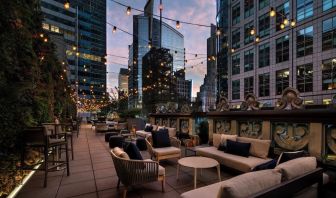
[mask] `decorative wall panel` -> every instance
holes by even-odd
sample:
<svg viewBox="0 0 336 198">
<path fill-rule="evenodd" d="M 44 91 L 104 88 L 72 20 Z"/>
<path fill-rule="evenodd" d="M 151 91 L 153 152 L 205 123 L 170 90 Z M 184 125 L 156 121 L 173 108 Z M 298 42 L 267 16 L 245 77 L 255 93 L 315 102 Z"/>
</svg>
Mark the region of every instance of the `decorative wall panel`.
<svg viewBox="0 0 336 198">
<path fill-rule="evenodd" d="M 262 135 L 262 121 L 239 121 L 238 124 L 238 128 L 239 136 L 243 137 L 247 137 L 251 138 L 260 139 Z"/>
<path fill-rule="evenodd" d="M 177 119 L 170 119 L 170 123 L 169 124 L 171 125 L 168 125 L 172 128 L 177 128 Z"/>
<path fill-rule="evenodd" d="M 214 120 L 214 133 L 225 134 L 230 134 L 231 128 L 231 121 L 225 120 Z"/>
<path fill-rule="evenodd" d="M 325 144 L 326 150 L 326 152 L 324 152 L 328 155 L 336 155 L 336 125 L 334 124 L 328 124 L 330 125 L 325 125 L 326 141 L 326 146 Z"/>
<path fill-rule="evenodd" d="M 181 119 L 180 122 L 180 132 L 185 133 L 189 133 L 189 120 L 187 119 Z"/>
<path fill-rule="evenodd" d="M 167 118 L 162 118 L 162 126 L 164 126 L 168 127 L 169 125 L 169 119 Z"/>
<path fill-rule="evenodd" d="M 275 142 L 275 146 L 285 150 L 293 151 L 305 149 L 308 145 L 309 141 L 309 135 L 310 131 L 308 123 L 298 123 L 278 122 L 274 122 L 276 123 L 272 123 L 272 129 L 273 141 Z"/>
</svg>

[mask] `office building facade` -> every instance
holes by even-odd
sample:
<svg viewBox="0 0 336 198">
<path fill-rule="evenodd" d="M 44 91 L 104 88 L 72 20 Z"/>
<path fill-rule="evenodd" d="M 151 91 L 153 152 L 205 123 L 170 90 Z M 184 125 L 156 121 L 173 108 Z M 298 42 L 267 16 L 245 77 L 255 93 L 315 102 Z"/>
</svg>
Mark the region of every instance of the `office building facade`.
<svg viewBox="0 0 336 198">
<path fill-rule="evenodd" d="M 192 80 L 187 80 L 185 76 L 185 70 L 183 69 L 181 69 L 174 72 L 174 79 L 176 82 L 176 92 L 174 93 L 177 93 L 177 102 L 180 104 L 184 102 L 189 103 L 191 102 L 192 86 Z"/>
<path fill-rule="evenodd" d="M 121 67 L 118 75 L 118 90 L 120 91 L 124 91 L 122 92 L 128 93 L 128 78 L 129 74 L 128 73 L 128 69 L 122 68 Z"/>
<path fill-rule="evenodd" d="M 105 97 L 106 89 L 106 5 L 106 1 L 102 0 L 90 1 L 71 1 L 69 9 L 64 9 L 64 0 L 41 0 L 41 9 L 44 17 L 43 28 L 46 31 L 62 34 L 66 44 L 64 53 L 67 56 L 61 61 L 68 65 L 70 76 L 69 74 L 69 79 L 74 89 L 79 91 L 78 92 L 79 97 L 90 98 L 100 98 Z M 54 39 L 53 42 L 57 43 L 61 39 Z"/>
<path fill-rule="evenodd" d="M 228 87 L 229 92 L 228 97 L 233 106 L 238 108 L 246 95 L 250 93 L 255 94 L 263 106 L 275 106 L 277 99 L 281 97 L 283 90 L 288 87 L 296 88 L 300 92 L 300 96 L 304 99 L 304 104 L 327 104 L 331 102 L 332 96 L 336 94 L 336 44 L 335 40 L 336 36 L 336 5 L 335 1 L 327 0 L 316 1 L 310 0 L 281 0 L 277 1 L 265 0 L 235 0 L 230 1 L 229 12 L 229 20 L 228 43 L 229 48 L 228 69 L 228 78 L 229 82 Z"/>
<path fill-rule="evenodd" d="M 160 48 L 160 47 L 168 49 L 173 59 L 173 68 L 183 68 L 185 64 L 185 58 L 184 39 L 183 35 L 174 28 L 163 22 L 162 23 L 162 37 L 160 31 L 160 21 L 149 14 L 153 13 L 153 9 L 148 5 L 153 1 L 148 1 L 145 10 L 151 10 L 142 15 L 133 15 L 133 42 L 129 50 L 129 65 L 130 69 L 129 84 L 129 108 L 141 108 L 143 103 L 142 96 L 143 98 L 143 80 L 142 78 L 144 70 L 142 60 L 146 53 L 150 52 L 150 47 Z"/>
</svg>

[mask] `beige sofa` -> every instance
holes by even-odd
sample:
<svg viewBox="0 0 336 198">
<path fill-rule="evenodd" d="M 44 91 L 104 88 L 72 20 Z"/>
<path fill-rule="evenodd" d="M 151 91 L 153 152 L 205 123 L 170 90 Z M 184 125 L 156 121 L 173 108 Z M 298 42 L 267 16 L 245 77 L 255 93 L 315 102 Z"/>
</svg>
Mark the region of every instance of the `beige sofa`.
<svg viewBox="0 0 336 198">
<path fill-rule="evenodd" d="M 201 156 L 212 158 L 216 160 L 221 164 L 227 167 L 243 172 L 249 172 L 253 170 L 257 166 L 272 160 L 273 159 L 267 158 L 271 142 L 270 140 L 262 140 L 249 138 L 239 137 L 235 135 L 213 134 L 213 146 L 209 147 L 202 147 L 196 149 L 196 155 Z M 227 139 L 233 140 L 234 141 L 251 143 L 250 152 L 249 150 L 250 157 L 244 157 L 232 154 L 226 153 L 223 151 L 218 150 L 219 144 L 225 144 Z"/>
<path fill-rule="evenodd" d="M 212 198 L 254 197 L 289 197 L 303 189 L 312 185 L 313 184 L 318 183 L 318 193 L 322 183 L 323 177 L 322 175 L 323 169 L 317 168 L 316 157 L 304 157 L 288 161 L 279 165 L 273 169 L 251 172 L 240 175 L 227 180 L 203 187 L 186 192 L 180 195 L 183 198 Z"/>
<path fill-rule="evenodd" d="M 152 125 L 153 127 L 153 131 L 157 131 L 161 128 L 164 128 L 168 129 L 169 137 L 176 137 L 176 128 L 164 127 L 165 126 Z M 136 130 L 136 135 L 139 137 L 147 138 L 147 137 L 151 136 L 151 132 L 147 132 L 143 130 L 138 130 L 137 132 Z"/>
</svg>

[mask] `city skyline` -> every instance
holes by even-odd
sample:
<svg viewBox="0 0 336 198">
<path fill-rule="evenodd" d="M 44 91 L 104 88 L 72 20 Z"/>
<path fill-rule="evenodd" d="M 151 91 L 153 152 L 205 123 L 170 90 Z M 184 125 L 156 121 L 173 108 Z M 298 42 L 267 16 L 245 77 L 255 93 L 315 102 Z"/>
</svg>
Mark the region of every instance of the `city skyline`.
<svg viewBox="0 0 336 198">
<path fill-rule="evenodd" d="M 189 0 L 187 1 L 179 2 L 175 1 L 169 2 L 163 1 L 163 16 L 182 21 L 185 21 L 208 25 L 215 23 L 216 7 L 216 1 L 193 1 Z M 195 58 L 195 55 L 187 54 L 190 53 L 206 54 L 206 40 L 210 34 L 210 28 L 194 26 L 185 24 L 181 24 L 181 28 L 177 30 L 183 34 L 185 38 L 186 60 Z M 112 26 L 107 26 L 107 54 L 117 55 L 125 57 L 128 57 L 128 47 L 132 42 L 132 36 L 118 31 L 112 34 Z M 126 9 L 123 7 L 111 1 L 107 1 L 107 22 L 131 33 L 133 32 L 132 23 L 133 25 L 133 16 L 126 16 Z M 200 59 L 186 62 L 187 69 L 185 78 L 193 80 L 192 96 L 195 97 L 198 91 L 206 72 L 206 57 L 204 60 Z M 127 64 L 127 59 L 120 58 L 108 55 L 107 58 L 108 71 L 107 78 L 107 83 L 108 91 L 118 85 L 118 73 L 120 68 L 125 68 Z M 119 2 L 141 10 L 147 0 L 141 0 L 133 2 L 125 0 L 120 0 Z M 159 1 L 156 1 L 154 7 L 154 13 L 158 14 L 159 10 L 158 7 Z M 188 65 L 193 65 L 198 63 L 203 61 L 203 64 L 193 68 L 188 68 Z M 174 27 L 175 27 L 175 21 L 163 21 Z M 137 15 L 142 13 L 132 9 L 131 15 Z M 184 13 L 184 15 L 180 15 L 180 13 Z M 123 65 L 116 64 L 118 63 Z"/>
</svg>

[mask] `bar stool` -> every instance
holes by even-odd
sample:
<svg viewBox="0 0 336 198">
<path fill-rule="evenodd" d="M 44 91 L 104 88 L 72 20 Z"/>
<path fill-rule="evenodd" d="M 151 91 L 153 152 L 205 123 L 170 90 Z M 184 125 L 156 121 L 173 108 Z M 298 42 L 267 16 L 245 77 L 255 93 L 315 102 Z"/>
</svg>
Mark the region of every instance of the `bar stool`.
<svg viewBox="0 0 336 198">
<path fill-rule="evenodd" d="M 44 180 L 44 187 L 47 187 L 47 180 L 48 172 L 57 170 L 61 166 L 66 165 L 67 172 L 67 176 L 71 175 L 70 174 L 69 165 L 68 149 L 67 136 L 64 134 L 52 134 L 50 130 L 46 127 L 41 126 L 39 127 L 32 127 L 28 128 L 23 131 L 23 144 L 21 152 L 21 165 L 22 169 L 29 170 L 40 170 L 45 171 Z M 41 161 L 35 165 L 43 163 L 42 169 L 35 169 L 30 166 L 25 166 L 24 160 L 26 151 L 30 148 L 35 148 L 43 150 L 44 161 Z M 51 150 L 56 151 L 65 152 L 65 160 L 61 160 L 57 158 L 56 160 L 49 160 L 49 151 Z M 49 166 L 49 163 L 53 163 L 53 166 Z M 55 153 L 51 153 L 52 156 Z"/>
</svg>

